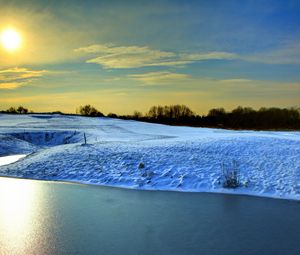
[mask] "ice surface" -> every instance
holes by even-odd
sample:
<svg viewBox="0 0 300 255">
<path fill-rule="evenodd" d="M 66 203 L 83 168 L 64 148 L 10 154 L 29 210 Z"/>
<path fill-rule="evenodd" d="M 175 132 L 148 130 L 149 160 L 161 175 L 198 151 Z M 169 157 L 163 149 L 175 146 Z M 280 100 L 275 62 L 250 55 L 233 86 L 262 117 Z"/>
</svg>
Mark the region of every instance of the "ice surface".
<svg viewBox="0 0 300 255">
<path fill-rule="evenodd" d="M 22 155 L 22 154 L 20 155 L 15 155 L 0 157 L 0 166 L 7 165 L 13 163 L 26 156 L 27 155 Z"/>
<path fill-rule="evenodd" d="M 73 181 L 84 183 L 142 189 L 211 192 L 223 192 L 295 199 L 300 200 L 300 132 L 242 131 L 235 131 L 219 129 L 179 127 L 106 118 L 90 118 L 74 116 L 48 115 L 11 115 L 1 114 L 0 119 L 0 156 L 19 154 L 29 154 L 28 156 L 12 164 L 0 167 L 0 175 L 37 179 Z M 222 184 L 222 165 L 231 166 L 233 161 L 237 161 L 242 186 L 236 189 L 223 189 Z M 84 132 L 87 138 L 87 145 L 84 144 Z"/>
</svg>

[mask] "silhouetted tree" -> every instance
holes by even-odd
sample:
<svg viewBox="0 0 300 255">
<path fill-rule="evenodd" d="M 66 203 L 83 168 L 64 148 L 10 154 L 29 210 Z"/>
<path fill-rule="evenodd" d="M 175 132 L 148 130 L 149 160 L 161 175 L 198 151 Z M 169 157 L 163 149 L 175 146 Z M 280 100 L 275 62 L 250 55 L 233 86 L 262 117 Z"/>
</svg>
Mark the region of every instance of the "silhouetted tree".
<svg viewBox="0 0 300 255">
<path fill-rule="evenodd" d="M 143 114 L 139 111 L 134 111 L 133 115 L 133 119 L 134 118 L 138 119 L 143 117 Z"/>
<path fill-rule="evenodd" d="M 16 112 L 20 114 L 24 114 L 28 113 L 28 109 L 23 107 L 24 106 L 19 106 L 16 111 L 18 111 Z"/>
<path fill-rule="evenodd" d="M 78 110 L 77 108 L 77 113 L 81 114 L 79 115 L 87 116 L 96 117 L 100 117 L 104 116 L 103 113 L 99 112 L 97 109 L 90 105 L 86 105 L 84 106 L 80 106 Z"/>
<path fill-rule="evenodd" d="M 108 116 L 106 117 L 114 118 L 118 118 L 118 115 L 114 113 L 110 113 L 106 115 Z"/>
<path fill-rule="evenodd" d="M 11 107 L 7 109 L 6 112 L 9 113 L 17 113 L 17 111 L 15 107 Z"/>
<path fill-rule="evenodd" d="M 184 105 L 172 105 L 168 106 L 153 106 L 151 107 L 146 115 L 148 117 L 154 119 L 177 119 L 188 118 L 194 116 L 194 114 L 192 110 L 190 110 L 190 108 Z"/>
<path fill-rule="evenodd" d="M 156 119 L 157 117 L 157 106 L 152 106 L 149 110 L 148 114 L 146 115 L 150 118 L 152 118 Z"/>
<path fill-rule="evenodd" d="M 207 120 L 209 124 L 209 125 L 216 126 L 224 126 L 226 118 L 226 112 L 224 108 L 215 108 L 210 110 L 207 116 Z"/>
</svg>

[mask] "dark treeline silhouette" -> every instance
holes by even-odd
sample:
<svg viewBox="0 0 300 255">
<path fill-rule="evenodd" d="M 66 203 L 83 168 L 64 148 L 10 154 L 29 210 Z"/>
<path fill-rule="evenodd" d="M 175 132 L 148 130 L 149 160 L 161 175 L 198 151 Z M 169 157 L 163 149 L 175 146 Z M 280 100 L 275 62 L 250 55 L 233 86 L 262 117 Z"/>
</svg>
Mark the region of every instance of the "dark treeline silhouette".
<svg viewBox="0 0 300 255">
<path fill-rule="evenodd" d="M 74 114 L 66 114 L 59 111 L 47 112 L 35 112 L 26 108 L 22 106 L 18 106 L 20 107 L 10 107 L 6 110 L 1 110 L 0 113 L 13 114 L 53 114 L 70 115 L 76 115 Z"/>
<path fill-rule="evenodd" d="M 223 108 L 215 108 L 210 110 L 207 115 L 202 116 L 198 115 L 185 105 L 167 105 L 165 106 L 153 106 L 144 115 L 141 111 L 136 111 L 131 115 L 118 115 L 114 113 L 109 113 L 106 117 L 115 118 L 128 119 L 148 122 L 172 125 L 182 125 L 200 127 L 215 127 L 233 129 L 244 129 L 267 130 L 300 130 L 300 110 L 295 108 L 261 108 L 257 111 L 250 107 L 242 107 L 240 106 L 229 112 L 228 112 Z M 76 109 L 76 113 L 80 115 L 94 117 L 103 117 L 104 114 L 91 105 L 84 105 Z M 0 111 L 1 113 L 16 114 L 22 114 L 35 113 L 22 106 L 16 107 L 11 107 L 6 110 Z M 45 114 L 52 114 L 75 115 L 73 114 L 66 114 L 59 111 L 54 112 L 43 113 Z"/>
<path fill-rule="evenodd" d="M 178 120 L 183 119 L 190 118 L 194 116 L 196 116 L 195 115 L 192 110 L 188 109 L 190 108 L 184 105 L 171 105 L 169 106 L 152 106 L 148 112 L 147 115 L 149 118 L 159 119 L 161 118 Z"/>
<path fill-rule="evenodd" d="M 11 107 L 6 110 L 1 111 L 1 113 L 17 114 L 26 114 L 31 112 L 33 112 L 28 109 L 22 106 L 17 107 L 19 108 Z"/>
<path fill-rule="evenodd" d="M 208 114 L 204 119 L 203 125 L 212 125 L 210 124 L 236 129 L 296 129 L 300 129 L 300 113 L 298 109 L 290 108 L 292 109 L 268 108 L 261 108 L 257 111 L 249 107 L 242 107 L 240 106 L 228 113 L 222 108 L 210 110 Z"/>
<path fill-rule="evenodd" d="M 240 106 L 228 113 L 224 108 L 219 108 L 211 109 L 206 116 L 201 116 L 196 114 L 188 107 L 184 105 L 171 105 L 169 106 L 152 106 L 145 115 L 138 111 L 134 111 L 133 115 L 117 116 L 116 114 L 110 113 L 107 117 L 119 117 L 123 119 L 131 119 L 149 122 L 174 125 L 183 125 L 203 127 L 216 127 L 234 129 L 267 129 L 271 130 L 282 129 L 300 129 L 300 113 L 299 109 L 292 108 L 288 109 L 274 108 L 260 108 L 259 110 L 255 110 L 249 107 L 242 107 Z"/>
<path fill-rule="evenodd" d="M 52 114 L 71 115 L 80 115 L 94 117 L 103 117 L 104 115 L 103 113 L 99 111 L 94 107 L 90 105 L 83 105 L 85 106 L 80 106 L 80 107 L 76 109 L 76 114 L 64 113 L 60 111 L 46 112 L 35 112 L 26 108 L 22 106 L 17 107 L 10 107 L 6 110 L 4 110 L 0 111 L 0 113 L 17 114 L 26 114 L 30 113 L 35 114 Z"/>
</svg>

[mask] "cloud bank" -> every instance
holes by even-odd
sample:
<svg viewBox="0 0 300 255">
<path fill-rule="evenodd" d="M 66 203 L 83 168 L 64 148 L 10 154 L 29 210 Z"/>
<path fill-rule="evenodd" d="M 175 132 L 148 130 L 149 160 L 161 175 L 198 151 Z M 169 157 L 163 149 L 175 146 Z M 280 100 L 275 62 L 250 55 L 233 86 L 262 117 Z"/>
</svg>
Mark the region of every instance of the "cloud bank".
<svg viewBox="0 0 300 255">
<path fill-rule="evenodd" d="M 28 84 L 35 79 L 36 79 L 43 76 L 47 71 L 45 70 L 30 70 L 26 68 L 19 68 L 15 67 L 17 68 L 12 68 L 8 69 L 0 70 L 0 89 L 16 89 L 20 87 L 24 86 Z"/>
</svg>

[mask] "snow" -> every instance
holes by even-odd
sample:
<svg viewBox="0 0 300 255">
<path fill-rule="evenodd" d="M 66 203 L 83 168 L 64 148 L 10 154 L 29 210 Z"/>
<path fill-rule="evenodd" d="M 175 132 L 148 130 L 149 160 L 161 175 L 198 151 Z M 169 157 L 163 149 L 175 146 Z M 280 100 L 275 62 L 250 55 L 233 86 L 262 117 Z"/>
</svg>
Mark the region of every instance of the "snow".
<svg viewBox="0 0 300 255">
<path fill-rule="evenodd" d="M 252 195 L 300 200 L 300 132 L 244 131 L 235 131 L 219 129 L 184 127 L 179 127 L 106 118 L 90 118 L 75 116 L 51 115 L 12 115 L 0 114 L 0 156 L 6 156 L 20 154 L 28 155 L 12 164 L 0 166 L 0 175 L 45 180 L 57 180 L 140 189 L 231 193 Z M 222 165 L 230 168 L 234 161 L 238 164 L 242 186 L 236 189 L 226 189 L 222 187 Z M 84 144 L 84 132 L 87 138 L 87 145 Z"/>
</svg>

